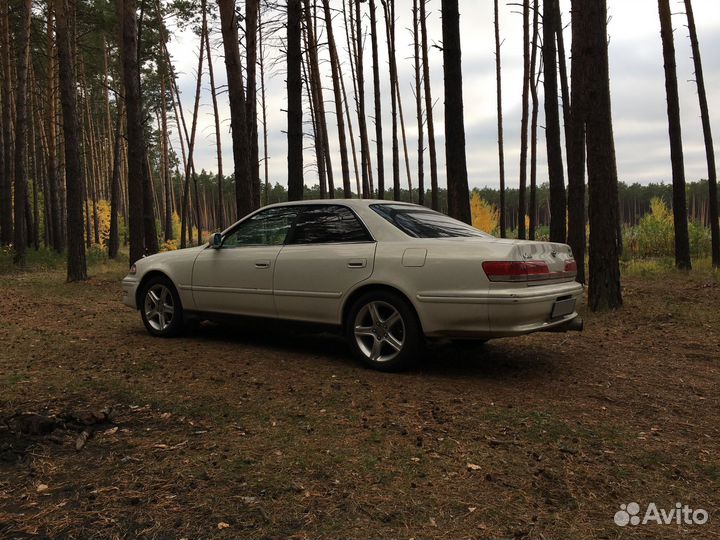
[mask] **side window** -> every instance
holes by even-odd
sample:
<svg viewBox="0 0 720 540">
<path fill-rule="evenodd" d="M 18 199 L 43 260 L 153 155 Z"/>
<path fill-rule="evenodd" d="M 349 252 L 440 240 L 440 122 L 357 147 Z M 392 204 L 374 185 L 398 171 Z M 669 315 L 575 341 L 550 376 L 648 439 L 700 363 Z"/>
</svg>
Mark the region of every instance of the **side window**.
<svg viewBox="0 0 720 540">
<path fill-rule="evenodd" d="M 290 243 L 295 244 L 340 243 L 362 242 L 373 241 L 363 225 L 351 210 L 343 206 L 329 205 L 307 206 L 297 220 Z"/>
<path fill-rule="evenodd" d="M 258 213 L 240 224 L 224 238 L 223 248 L 233 248 L 245 246 L 276 245 L 283 245 L 287 235 L 300 209 L 299 207 L 283 207 L 281 208 L 272 208 Z"/>
</svg>

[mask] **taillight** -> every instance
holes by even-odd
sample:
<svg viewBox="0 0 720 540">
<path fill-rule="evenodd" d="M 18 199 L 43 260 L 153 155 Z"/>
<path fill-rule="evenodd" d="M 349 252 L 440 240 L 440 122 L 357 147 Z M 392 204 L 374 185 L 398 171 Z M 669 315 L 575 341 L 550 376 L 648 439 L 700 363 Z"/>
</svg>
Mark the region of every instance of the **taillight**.
<svg viewBox="0 0 720 540">
<path fill-rule="evenodd" d="M 482 263 L 483 269 L 489 280 L 495 282 L 522 282 L 549 278 L 550 274 L 549 269 L 546 263 L 542 261 L 486 261 Z"/>
<path fill-rule="evenodd" d="M 565 263 L 564 272 L 573 276 L 577 275 L 577 264 L 575 260 L 573 259 L 568 259 Z"/>
</svg>

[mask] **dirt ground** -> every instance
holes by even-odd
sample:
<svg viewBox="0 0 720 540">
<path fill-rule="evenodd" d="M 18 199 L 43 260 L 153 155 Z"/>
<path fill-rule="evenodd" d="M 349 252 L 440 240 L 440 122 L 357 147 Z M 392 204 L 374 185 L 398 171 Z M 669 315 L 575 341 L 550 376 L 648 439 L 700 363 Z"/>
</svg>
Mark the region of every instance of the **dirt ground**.
<svg viewBox="0 0 720 540">
<path fill-rule="evenodd" d="M 435 344 L 414 370 L 401 374 L 376 373 L 354 364 L 341 338 L 280 325 L 204 325 L 182 338 L 165 340 L 147 336 L 138 314 L 120 304 L 119 267 L 101 268 L 87 284 L 65 284 L 62 272 L 39 272 L 0 276 L 0 420 L 25 411 L 49 416 L 112 407 L 112 422 L 101 426 L 80 451 L 75 449 L 76 431 L 58 429 L 48 435 L 22 434 L 9 422 L 0 422 L 0 537 L 5 538 L 336 538 L 401 537 L 628 538 L 718 538 L 720 530 L 720 284 L 709 272 L 624 278 L 625 309 L 614 313 L 587 315 L 583 334 L 541 334 L 478 345 Z M 677 502 L 709 512 L 707 524 L 616 526 L 612 516 L 630 501 L 672 510 Z"/>
</svg>

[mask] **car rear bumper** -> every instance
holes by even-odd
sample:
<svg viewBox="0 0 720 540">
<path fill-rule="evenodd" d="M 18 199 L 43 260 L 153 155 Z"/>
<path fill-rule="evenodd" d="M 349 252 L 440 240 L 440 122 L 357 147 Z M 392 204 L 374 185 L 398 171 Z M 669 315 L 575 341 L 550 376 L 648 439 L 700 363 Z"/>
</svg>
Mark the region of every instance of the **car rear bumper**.
<svg viewBox="0 0 720 540">
<path fill-rule="evenodd" d="M 139 280 L 134 277 L 130 276 L 126 276 L 121 282 L 123 293 L 123 298 L 122 300 L 125 305 L 137 309 L 138 307 L 136 301 L 136 294 L 137 288 L 139 284 Z"/>
<path fill-rule="evenodd" d="M 578 316 L 577 310 L 582 300 L 583 286 L 575 281 L 530 287 L 477 291 L 456 295 L 445 293 L 430 293 L 417 295 L 418 309 L 425 334 L 429 337 L 460 337 L 484 339 L 515 336 L 541 331 L 546 331 L 566 325 Z M 552 316 L 554 303 L 565 300 L 574 300 L 575 304 L 573 311 L 556 317 Z"/>
</svg>

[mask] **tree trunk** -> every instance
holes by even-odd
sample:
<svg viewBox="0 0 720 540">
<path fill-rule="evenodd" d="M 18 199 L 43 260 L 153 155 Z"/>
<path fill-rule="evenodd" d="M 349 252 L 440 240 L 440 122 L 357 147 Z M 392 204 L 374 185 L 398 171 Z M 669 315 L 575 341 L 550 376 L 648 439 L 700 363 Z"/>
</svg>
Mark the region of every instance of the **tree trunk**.
<svg viewBox="0 0 720 540">
<path fill-rule="evenodd" d="M 397 76 L 397 67 L 395 49 L 394 3 L 390 0 L 382 0 L 386 24 L 386 36 L 389 60 L 389 73 L 391 93 L 392 144 L 392 165 L 393 187 L 393 199 L 399 202 L 401 193 L 399 173 L 400 169 L 399 160 L 399 148 L 397 110 L 397 93 L 395 92 Z"/>
<path fill-rule="evenodd" d="M 0 243 L 7 245 L 12 244 L 14 235 L 13 226 L 12 173 L 13 169 L 12 107 L 12 87 L 9 2 L 1 2 L 0 17 L 2 46 L 1 50 L 3 71 L 2 84 L 2 96 L 3 168 L 0 172 Z"/>
<path fill-rule="evenodd" d="M 225 218 L 223 206 L 223 169 L 220 119 L 212 59 L 212 54 L 210 44 L 208 27 L 205 21 L 205 43 L 212 101 L 215 130 L 215 134 L 217 165 L 218 193 L 215 221 L 215 229 L 225 229 Z M 163 110 L 163 120 L 165 117 L 164 108 Z M 257 132 L 257 122 L 255 122 L 255 127 Z"/>
<path fill-rule="evenodd" d="M 717 175 L 714 149 L 703 70 L 695 21 L 691 0 L 685 0 L 685 3 L 695 71 L 695 78 L 698 90 L 698 95 L 700 107 L 708 170 L 709 198 L 709 216 L 711 235 L 712 264 L 714 268 L 720 267 L 720 228 L 718 217 Z"/>
<path fill-rule="evenodd" d="M 471 220 L 466 156 L 463 101 L 462 70 L 458 0 L 442 0 L 442 27 L 445 103 L 445 132 L 448 210 L 450 216 L 470 224 Z"/>
<path fill-rule="evenodd" d="M 384 199 L 385 188 L 384 169 L 384 158 L 382 124 L 382 114 L 379 63 L 378 56 L 378 46 L 376 4 L 375 0 L 370 0 L 369 4 L 371 31 L 371 41 L 373 69 L 373 81 L 375 116 L 376 138 L 377 166 L 377 198 Z"/>
<path fill-rule="evenodd" d="M 136 0 L 117 0 L 119 8 L 119 17 L 121 33 L 123 76 L 125 95 L 125 107 L 127 118 L 128 161 L 128 199 L 130 255 L 129 260 L 131 265 L 145 254 L 144 206 L 145 202 L 144 191 L 145 161 L 145 146 L 139 78 L 139 70 L 137 54 L 138 48 L 136 10 Z"/>
<path fill-rule="evenodd" d="M 556 20 L 557 10 L 555 5 L 558 0 L 545 0 L 543 7 L 543 40 L 544 80 L 544 99 L 546 123 L 546 141 L 550 195 L 550 241 L 566 243 L 566 196 L 564 180 L 558 98 L 556 32 L 557 24 Z"/>
<path fill-rule="evenodd" d="M 538 97 L 539 75 L 543 68 L 539 69 L 536 78 L 537 55 L 537 51 L 539 35 L 539 9 L 538 0 L 535 0 L 533 8 L 533 35 L 531 48 L 530 83 L 530 87 L 532 103 L 531 124 L 531 145 L 530 168 L 530 196 L 528 212 L 529 216 L 529 225 L 528 238 L 535 241 L 537 214 L 537 201 L 536 197 L 537 187 L 536 176 L 537 178 L 537 134 L 539 101 Z"/>
<path fill-rule="evenodd" d="M 530 66 L 530 0 L 523 0 L 523 79 L 521 125 L 521 139 L 520 162 L 518 197 L 518 208 L 517 235 L 518 239 L 526 239 L 526 226 L 525 222 L 526 212 L 527 159 L 528 155 L 528 139 L 529 95 L 530 85 L 535 75 L 531 75 Z"/>
<path fill-rule="evenodd" d="M 619 246 L 617 236 L 618 206 L 617 191 L 617 171 L 611 112 L 607 38 L 607 9 L 605 0 L 594 2 L 573 0 L 573 25 L 582 25 L 577 30 L 573 29 L 573 38 L 580 39 L 579 50 L 586 50 L 589 69 L 585 89 L 588 103 L 593 105 L 587 108 L 587 121 L 586 125 L 589 195 L 590 246 L 589 269 L 590 274 L 588 298 L 589 307 L 594 311 L 605 309 L 616 309 L 622 307 L 622 301 L 619 266 Z"/>
<path fill-rule="evenodd" d="M 358 107 L 358 97 L 357 80 L 355 66 L 355 58 L 357 54 L 356 47 L 357 42 L 354 37 L 355 31 L 354 18 L 351 1 L 348 2 L 350 10 L 346 10 L 346 3 L 342 1 L 342 9 L 348 54 L 350 55 L 350 65 L 351 79 L 353 83 L 355 108 L 357 113 Z M 360 182 L 360 174 L 359 170 L 362 165 L 358 166 L 356 147 L 351 118 L 350 107 L 348 101 L 343 77 L 340 72 L 340 82 L 343 92 L 344 100 L 346 104 L 346 116 L 350 138 L 357 196 L 362 198 L 362 190 Z M 351 12 L 348 22 L 347 11 Z M 340 70 L 340 64 L 338 66 Z"/>
<path fill-rule="evenodd" d="M 67 281 L 79 281 L 87 279 L 87 272 L 85 250 L 83 239 L 83 188 L 84 182 L 81 165 L 77 101 L 77 89 L 74 60 L 71 46 L 72 38 L 70 34 L 67 13 L 73 13 L 75 6 L 74 0 L 69 0 L 66 7 L 66 0 L 55 0 L 56 34 L 60 87 L 60 97 L 63 119 L 67 220 Z"/>
<path fill-rule="evenodd" d="M 684 165 L 678 91 L 674 41 L 669 0 L 659 0 L 659 11 L 665 73 L 665 83 L 667 102 L 673 185 L 673 205 L 675 240 L 675 264 L 678 269 L 691 269 L 691 263 L 688 231 Z"/>
<path fill-rule="evenodd" d="M 344 198 L 351 198 L 350 174 L 347 150 L 347 143 L 345 131 L 345 127 L 343 97 L 339 61 L 332 25 L 332 18 L 329 4 L 329 0 L 323 0 L 323 6 L 330 58 L 336 116 L 338 127 L 338 136 L 340 149 L 341 167 L 343 178 L 343 182 Z"/>
<path fill-rule="evenodd" d="M 587 82 L 591 67 L 588 47 L 579 33 L 588 30 L 582 20 L 575 21 L 576 12 L 572 11 L 572 19 L 571 81 L 572 87 L 571 105 L 565 116 L 568 171 L 568 241 L 577 264 L 577 273 L 576 280 L 581 283 L 585 283 L 585 257 L 586 235 L 585 202 L 585 126 L 587 119 Z M 581 7 L 577 17 L 586 17 Z"/>
<path fill-rule="evenodd" d="M 192 228 L 189 224 L 190 204 L 189 200 L 190 196 L 189 184 L 192 176 L 193 182 L 196 188 L 195 201 L 197 210 L 196 217 L 198 232 L 198 246 L 200 243 L 200 234 L 201 226 L 199 216 L 199 212 L 197 192 L 197 180 L 194 167 L 194 150 L 200 100 L 205 43 L 205 31 L 207 30 L 206 19 L 206 9 L 205 0 L 201 2 L 202 18 L 203 19 L 200 40 L 195 95 L 190 138 L 188 142 L 188 152 L 183 189 L 183 197 L 181 203 L 181 248 L 185 247 L 186 232 L 191 244 L 191 232 Z"/>
<path fill-rule="evenodd" d="M 323 92 L 319 64 L 317 36 L 315 34 L 309 0 L 304 0 L 305 5 L 304 10 L 308 42 L 309 68 L 311 72 L 310 78 L 315 112 L 316 138 L 319 133 L 322 153 L 323 165 L 327 181 L 327 191 L 330 195 L 330 199 L 334 197 L 334 181 L 331 158 Z"/>
<path fill-rule="evenodd" d="M 231 115 L 231 128 L 232 132 L 237 215 L 238 219 L 252 211 L 253 205 L 249 149 L 247 126 L 247 116 L 240 54 L 237 22 L 235 14 L 235 0 L 218 0 L 220 16 L 228 84 L 228 91 Z"/>
<path fill-rule="evenodd" d="M 28 194 L 26 162 L 27 154 L 28 111 L 27 92 L 29 50 L 30 44 L 31 0 L 23 0 L 20 6 L 19 22 L 20 26 L 16 35 L 17 47 L 16 93 L 15 102 L 15 141 L 14 164 L 15 173 L 14 194 L 14 235 L 13 239 L 14 255 L 15 265 L 24 266 L 26 259 L 26 252 L 28 240 L 25 207 L 28 201 Z"/>
<path fill-rule="evenodd" d="M 122 120 L 123 116 L 122 105 L 122 101 L 118 96 L 116 99 L 116 113 L 113 152 L 113 164 L 111 182 L 111 198 L 110 225 L 108 241 L 108 256 L 113 259 L 117 257 L 119 246 L 119 232 L 120 194 L 121 174 L 122 152 Z"/>
<path fill-rule="evenodd" d="M 355 57 L 358 94 L 358 120 L 361 142 L 362 198 L 371 198 L 370 175 L 370 167 L 369 144 L 367 129 L 365 109 L 364 72 L 363 51 L 363 43 L 362 24 L 360 6 L 361 0 L 355 0 L 356 55 Z"/>
<path fill-rule="evenodd" d="M 397 102 L 400 121 L 401 133 L 406 171 L 408 185 L 408 189 L 410 202 L 413 202 L 413 185 L 411 176 L 411 172 L 409 160 L 409 155 L 407 145 L 407 139 L 406 135 L 403 110 L 399 84 L 396 77 L 395 93 L 396 91 Z"/>
<path fill-rule="evenodd" d="M 494 0 L 494 7 L 495 19 L 494 23 L 495 37 L 496 83 L 497 105 L 497 122 L 498 144 L 499 168 L 499 179 L 500 183 L 499 192 L 499 230 L 501 238 L 506 238 L 505 177 L 504 150 L 503 121 L 502 102 L 501 53 L 501 48 L 499 24 L 499 13 L 498 0 Z"/>
<path fill-rule="evenodd" d="M 431 187 L 431 207 L 435 210 L 439 210 L 439 203 L 436 148 L 433 115 L 433 104 L 431 92 L 431 86 L 429 69 L 428 48 L 426 5 L 427 0 L 420 0 L 420 23 L 422 38 L 423 72 L 424 92 L 425 106 L 428 135 L 428 147 L 430 163 Z"/>
<path fill-rule="evenodd" d="M 418 204 L 424 205 L 425 199 L 424 170 L 424 133 L 422 109 L 422 99 L 420 53 L 420 46 L 419 13 L 418 0 L 413 0 L 413 37 L 414 59 L 415 81 L 416 117 L 417 121 L 418 133 L 417 161 L 418 165 Z"/>
<path fill-rule="evenodd" d="M 246 102 L 247 112 L 247 127 L 249 150 L 250 188 L 252 192 L 252 210 L 260 207 L 260 186 L 257 105 L 257 82 L 256 78 L 257 66 L 257 44 L 258 20 L 260 4 L 259 0 L 246 0 L 246 19 L 245 23 L 246 33 L 247 73 L 247 98 Z"/>
<path fill-rule="evenodd" d="M 265 75 L 265 64 L 266 60 L 263 39 L 263 25 L 261 19 L 261 13 L 259 10 L 258 15 L 258 43 L 259 57 L 260 77 L 261 99 L 261 107 L 263 131 L 263 155 L 264 177 L 264 190 L 265 200 L 264 204 L 268 205 L 269 187 L 269 174 L 268 151 L 267 105 L 266 100 Z"/>
<path fill-rule="evenodd" d="M 299 0 L 288 0 L 287 5 L 287 86 L 288 108 L 287 112 L 288 126 L 288 197 L 290 201 L 303 199 L 304 184 L 303 175 L 303 148 L 302 113 L 302 72 L 301 29 L 302 6 Z"/>
<path fill-rule="evenodd" d="M 320 198 L 327 198 L 327 186 L 325 165 L 324 148 L 319 126 L 317 122 L 316 107 L 317 107 L 316 96 L 314 89 L 315 84 L 314 75 L 310 76 L 308 74 L 307 67 L 310 62 L 309 55 L 309 51 L 310 47 L 307 38 L 307 32 L 304 32 L 306 54 L 302 64 L 303 72 L 303 78 L 306 90 L 311 123 L 313 130 L 313 134 L 312 138 L 316 154 L 316 165 L 318 174 Z"/>
</svg>

